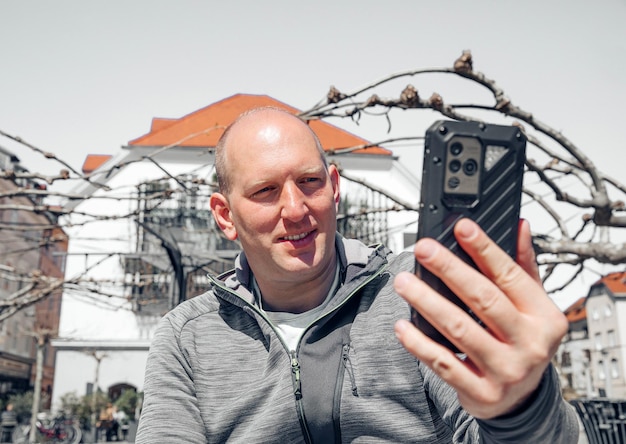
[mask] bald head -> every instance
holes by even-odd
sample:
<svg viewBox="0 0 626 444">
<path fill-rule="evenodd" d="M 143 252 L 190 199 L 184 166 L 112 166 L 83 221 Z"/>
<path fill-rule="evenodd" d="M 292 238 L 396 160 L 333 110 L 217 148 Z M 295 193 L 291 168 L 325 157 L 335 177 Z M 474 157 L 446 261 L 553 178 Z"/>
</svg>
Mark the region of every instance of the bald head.
<svg viewBox="0 0 626 444">
<path fill-rule="evenodd" d="M 314 141 L 325 167 L 327 168 L 327 163 L 324 151 L 317 136 L 305 122 L 293 114 L 283 109 L 275 107 L 263 107 L 251 109 L 245 112 L 239 116 L 229 125 L 216 145 L 215 154 L 215 166 L 219 189 L 221 193 L 228 197 L 230 191 L 232 182 L 233 166 L 229 162 L 229 149 L 233 149 L 235 142 L 232 141 L 242 131 L 252 129 L 259 132 L 270 131 L 271 126 L 296 125 L 300 125 L 308 131 Z"/>
</svg>

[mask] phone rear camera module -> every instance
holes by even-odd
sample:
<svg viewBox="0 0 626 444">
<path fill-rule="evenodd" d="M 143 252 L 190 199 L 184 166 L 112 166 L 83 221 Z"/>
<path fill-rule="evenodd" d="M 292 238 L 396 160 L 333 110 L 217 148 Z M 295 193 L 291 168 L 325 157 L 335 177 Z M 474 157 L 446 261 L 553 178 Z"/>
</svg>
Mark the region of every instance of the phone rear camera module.
<svg viewBox="0 0 626 444">
<path fill-rule="evenodd" d="M 478 165 L 476 161 L 474 159 L 470 159 L 466 161 L 465 161 L 463 165 L 463 169 L 464 173 L 468 176 L 472 176 L 476 173 L 478 169 Z"/>
<path fill-rule="evenodd" d="M 463 150 L 463 145 L 459 142 L 453 142 L 450 147 L 450 151 L 452 155 L 456 156 L 460 155 Z"/>
<path fill-rule="evenodd" d="M 449 165 L 449 167 L 450 171 L 454 173 L 458 172 L 461 168 L 461 162 L 458 160 L 452 160 Z"/>
</svg>

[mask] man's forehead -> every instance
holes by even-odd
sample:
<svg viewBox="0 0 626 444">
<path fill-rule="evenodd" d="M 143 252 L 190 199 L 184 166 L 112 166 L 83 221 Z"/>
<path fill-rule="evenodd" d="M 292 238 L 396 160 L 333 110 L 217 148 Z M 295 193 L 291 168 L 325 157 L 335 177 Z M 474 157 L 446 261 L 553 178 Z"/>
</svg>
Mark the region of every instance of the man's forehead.
<svg viewBox="0 0 626 444">
<path fill-rule="evenodd" d="M 259 130 L 257 134 L 261 137 L 268 142 L 278 142 L 281 136 L 281 132 L 279 128 L 275 125 L 267 124 L 269 125 L 262 126 Z"/>
<path fill-rule="evenodd" d="M 269 135 L 276 134 L 285 129 L 305 129 L 309 127 L 296 116 L 292 114 L 275 110 L 265 110 L 244 116 L 234 125 L 233 132 L 238 133 L 246 133 L 265 134 Z"/>
<path fill-rule="evenodd" d="M 256 147 L 260 145 L 271 146 L 280 144 L 293 142 L 299 145 L 310 145 L 317 150 L 317 145 L 315 141 L 315 137 L 309 127 L 303 122 L 295 116 L 285 113 L 273 111 L 264 112 L 246 116 L 233 127 L 228 141 L 226 151 L 237 151 L 242 150 L 248 152 Z"/>
</svg>

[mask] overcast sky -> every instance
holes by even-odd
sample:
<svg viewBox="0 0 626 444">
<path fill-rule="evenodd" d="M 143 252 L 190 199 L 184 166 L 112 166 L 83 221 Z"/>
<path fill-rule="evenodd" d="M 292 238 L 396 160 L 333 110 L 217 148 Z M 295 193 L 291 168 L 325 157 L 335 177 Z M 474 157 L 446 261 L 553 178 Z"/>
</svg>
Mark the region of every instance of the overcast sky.
<svg viewBox="0 0 626 444">
<path fill-rule="evenodd" d="M 562 132 L 584 150 L 602 170 L 625 181 L 626 147 L 624 106 L 626 98 L 626 0 L 581 1 L 453 1 L 443 0 L 367 1 L 207 1 L 171 0 L 41 1 L 5 0 L 0 2 L 0 129 L 57 154 L 78 170 L 87 154 L 114 154 L 129 141 L 148 132 L 152 117 L 180 117 L 236 93 L 266 94 L 303 110 L 322 100 L 331 84 L 349 92 L 396 72 L 421 68 L 450 66 L 465 48 L 473 51 L 475 69 L 496 80 L 513 102 Z M 60 167 L 0 136 L 0 145 L 14 152 L 30 171 L 56 172 Z M 412 82 L 426 98 L 434 91 L 416 81 Z M 366 129 L 356 127 L 350 130 L 367 138 Z"/>
</svg>

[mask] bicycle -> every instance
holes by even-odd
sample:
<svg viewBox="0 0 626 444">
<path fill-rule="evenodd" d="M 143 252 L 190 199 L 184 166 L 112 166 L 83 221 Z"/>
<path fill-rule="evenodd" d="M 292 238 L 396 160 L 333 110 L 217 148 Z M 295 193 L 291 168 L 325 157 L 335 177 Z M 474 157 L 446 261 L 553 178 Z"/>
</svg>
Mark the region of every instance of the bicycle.
<svg viewBox="0 0 626 444">
<path fill-rule="evenodd" d="M 50 420 L 46 420 L 42 418 L 38 418 L 36 422 L 36 443 L 48 443 L 71 444 L 76 444 L 80 443 L 82 436 L 82 432 L 80 428 L 73 419 L 62 416 L 58 416 Z M 25 426 L 18 426 L 14 432 L 13 437 L 13 442 L 17 444 L 25 444 L 29 443 L 30 431 L 31 429 L 30 424 Z"/>
</svg>

